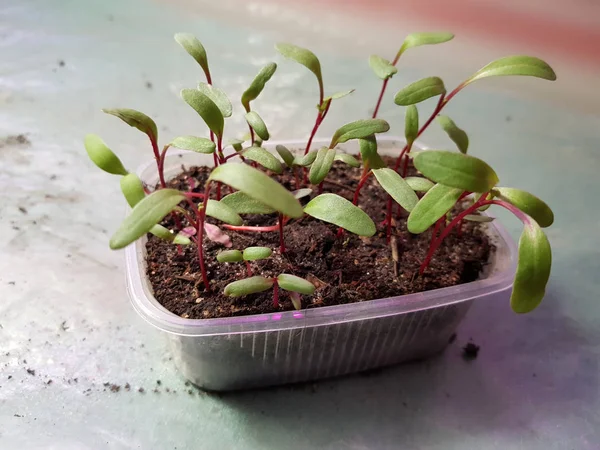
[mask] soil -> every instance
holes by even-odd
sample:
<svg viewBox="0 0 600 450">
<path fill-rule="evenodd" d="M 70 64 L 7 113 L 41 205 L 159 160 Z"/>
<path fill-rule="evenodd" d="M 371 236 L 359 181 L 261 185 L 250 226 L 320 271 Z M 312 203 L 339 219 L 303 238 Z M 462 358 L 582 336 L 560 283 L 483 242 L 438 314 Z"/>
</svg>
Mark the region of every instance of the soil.
<svg viewBox="0 0 600 450">
<path fill-rule="evenodd" d="M 301 219 L 288 222 L 284 230 L 286 252 L 282 255 L 279 250 L 279 234 L 275 232 L 239 232 L 228 230 L 221 224 L 208 217 L 206 221 L 217 225 L 232 238 L 233 248 L 242 249 L 251 246 L 266 246 L 273 249 L 273 255 L 269 259 L 251 263 L 253 275 L 274 277 L 281 273 L 289 273 L 308 279 L 318 288 L 312 296 L 302 296 L 302 309 L 350 303 L 426 291 L 476 281 L 494 249 L 483 229 L 487 225 L 474 222 L 464 222 L 460 235 L 454 231 L 446 238 L 423 275 L 418 276 L 418 270 L 430 244 L 431 230 L 419 235 L 410 234 L 406 228 L 407 213 L 395 205 L 393 233 L 397 248 L 397 263 L 393 261 L 391 246 L 387 242 L 383 224 L 388 194 L 371 177 L 362 189 L 359 204 L 376 223 L 378 231 L 374 237 L 365 238 L 346 232 L 341 238 L 337 237 L 338 227 L 305 216 Z M 222 293 L 226 285 L 247 276 L 244 263 L 218 263 L 215 255 L 225 247 L 205 238 L 205 259 L 212 292 L 208 293 L 203 288 L 195 243 L 181 249 L 149 234 L 147 244 L 147 272 L 157 300 L 171 312 L 185 318 L 215 318 L 265 313 L 295 309 L 287 293 L 281 292 L 278 309 L 273 306 L 272 290 L 235 299 L 226 296 Z M 324 185 L 324 192 L 333 192 L 350 200 L 360 177 L 360 171 L 336 161 Z M 168 183 L 171 187 L 199 192 L 211 169 L 204 167 L 182 168 L 182 173 Z M 265 226 L 277 224 L 277 215 L 244 215 L 244 225 Z M 277 179 L 289 190 L 296 190 L 295 182 L 288 170 Z M 169 215 L 162 224 L 169 227 L 174 226 Z M 229 193 L 228 187 L 224 186 L 222 196 Z M 408 175 L 415 175 L 412 166 Z"/>
</svg>

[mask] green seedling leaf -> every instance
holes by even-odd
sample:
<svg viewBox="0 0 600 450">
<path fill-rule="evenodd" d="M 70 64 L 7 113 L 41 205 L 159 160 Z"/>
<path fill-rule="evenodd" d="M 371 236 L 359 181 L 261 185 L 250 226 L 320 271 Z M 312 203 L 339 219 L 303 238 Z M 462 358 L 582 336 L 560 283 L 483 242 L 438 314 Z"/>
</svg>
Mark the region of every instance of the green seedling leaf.
<svg viewBox="0 0 600 450">
<path fill-rule="evenodd" d="M 405 117 L 405 137 L 408 144 L 412 144 L 417 137 L 419 128 L 419 120 L 418 111 L 417 107 L 413 105 L 409 105 L 406 110 Z"/>
<path fill-rule="evenodd" d="M 142 182 L 140 178 L 134 173 L 130 173 L 120 178 L 120 184 L 121 190 L 128 204 L 132 208 L 144 198 L 145 194 Z"/>
<path fill-rule="evenodd" d="M 442 128 L 448 135 L 455 144 L 461 153 L 466 154 L 468 149 L 469 144 L 469 140 L 468 136 L 465 131 L 460 128 L 456 125 L 454 121 L 447 116 L 443 115 L 439 115 L 437 118 L 438 123 L 440 124 Z"/>
<path fill-rule="evenodd" d="M 418 154 L 414 161 L 414 165 L 424 176 L 437 183 L 452 187 L 459 188 L 465 191 L 478 192 L 486 192 L 493 188 L 499 181 L 498 177 L 494 170 L 486 163 L 480 159 L 464 154 L 446 151 L 426 151 Z"/>
<path fill-rule="evenodd" d="M 407 177 L 404 179 L 413 191 L 417 192 L 428 192 L 435 184 L 429 180 L 425 178 L 419 177 Z"/>
<path fill-rule="evenodd" d="M 120 249 L 130 244 L 148 232 L 181 202 L 186 197 L 180 192 L 173 189 L 160 189 L 147 196 L 136 204 L 129 216 L 128 215 L 119 228 L 114 234 L 110 240 L 110 249 Z"/>
<path fill-rule="evenodd" d="M 413 210 L 419 200 L 415 192 L 401 176 L 394 170 L 387 168 L 381 168 L 379 169 L 374 169 L 373 172 L 377 180 L 382 187 L 402 208 L 409 212 Z"/>
<path fill-rule="evenodd" d="M 208 97 L 216 104 L 224 118 L 230 117 L 232 114 L 232 106 L 231 102 L 223 90 L 220 89 L 206 83 L 200 82 L 198 86 L 198 90 L 202 93 Z"/>
<path fill-rule="evenodd" d="M 218 106 L 207 96 L 198 90 L 192 89 L 183 89 L 181 92 L 181 96 L 202 118 L 211 131 L 212 131 L 218 136 L 222 136 L 224 125 L 224 118 Z"/>
<path fill-rule="evenodd" d="M 334 158 L 335 161 L 341 161 L 350 166 L 356 168 L 360 167 L 360 163 L 354 156 L 344 153 L 336 153 L 336 154 Z"/>
<path fill-rule="evenodd" d="M 550 245 L 546 236 L 535 221 L 531 220 L 526 222 L 519 241 L 518 260 L 512 293 L 510 301 L 512 309 L 518 313 L 526 313 L 531 311 L 539 305 L 545 294 L 545 289 L 550 275 L 552 258 Z"/>
<path fill-rule="evenodd" d="M 326 104 L 327 101 L 329 101 L 343 98 L 344 97 L 351 94 L 355 91 L 355 89 L 351 89 L 351 90 L 337 92 L 328 97 L 325 98 L 323 104 Z"/>
<path fill-rule="evenodd" d="M 491 222 L 495 219 L 493 217 L 481 215 L 466 215 L 465 217 L 464 215 L 464 220 L 469 221 L 483 223 Z"/>
<path fill-rule="evenodd" d="M 436 184 L 421 198 L 410 214 L 407 221 L 407 227 L 410 232 L 414 234 L 419 234 L 425 231 L 441 217 L 443 217 L 456 203 L 464 190 L 450 187 L 440 184 Z"/>
<path fill-rule="evenodd" d="M 149 232 L 155 236 L 166 241 L 171 242 L 178 245 L 187 245 L 191 244 L 191 240 L 184 236 L 177 234 L 177 235 L 170 230 L 166 228 L 161 225 L 157 224 L 152 227 Z"/>
<path fill-rule="evenodd" d="M 556 75 L 552 68 L 547 63 L 540 59 L 535 57 L 518 55 L 520 56 L 510 56 L 498 59 L 490 63 L 482 68 L 466 81 L 462 84 L 465 86 L 477 80 L 489 77 L 500 76 L 530 76 L 544 79 L 552 81 L 556 80 Z"/>
<path fill-rule="evenodd" d="M 387 166 L 383 160 L 377 152 L 377 143 L 375 135 L 373 135 L 363 139 L 359 139 L 359 146 L 362 159 L 371 169 L 377 169 L 382 168 Z"/>
<path fill-rule="evenodd" d="M 332 148 L 323 147 L 318 150 L 316 158 L 312 164 L 309 173 L 309 181 L 314 185 L 318 185 L 325 179 L 331 168 L 336 154 L 336 150 Z"/>
<path fill-rule="evenodd" d="M 309 50 L 291 44 L 283 43 L 276 44 L 277 51 L 285 57 L 293 60 L 307 67 L 316 76 L 319 86 L 320 92 L 323 92 L 323 83 L 320 63 L 316 55 Z"/>
<path fill-rule="evenodd" d="M 438 44 L 447 42 L 454 38 L 454 35 L 452 33 L 442 32 L 422 32 L 420 33 L 413 33 L 407 36 L 404 41 L 398 53 L 398 57 L 405 51 L 408 49 L 420 46 Z"/>
<path fill-rule="evenodd" d="M 85 135 L 84 143 L 88 156 L 95 165 L 105 172 L 116 175 L 127 175 L 128 173 L 120 160 L 112 150 L 110 150 L 99 136 L 92 134 Z"/>
<path fill-rule="evenodd" d="M 305 167 L 307 167 L 311 165 L 315 160 L 317 156 L 318 152 L 317 150 L 313 150 L 306 154 L 307 155 L 299 156 L 295 157 L 294 161 L 294 165 Z"/>
<path fill-rule="evenodd" d="M 551 226 L 554 221 L 554 214 L 550 207 L 543 201 L 534 195 L 528 192 L 514 188 L 496 187 L 492 192 L 494 196 L 515 206 L 523 212 L 531 217 L 538 223 L 540 227 L 545 228 Z"/>
<path fill-rule="evenodd" d="M 263 141 L 269 139 L 269 133 L 265 123 L 259 115 L 255 111 L 251 111 L 245 114 L 245 118 L 247 122 L 252 128 L 255 132 Z"/>
<path fill-rule="evenodd" d="M 294 164 L 294 156 L 287 147 L 286 147 L 282 145 L 276 145 L 276 150 L 285 163 L 288 167 L 292 167 Z"/>
<path fill-rule="evenodd" d="M 329 147 L 333 148 L 340 143 L 343 143 L 353 139 L 363 139 L 375 134 L 380 133 L 387 132 L 390 127 L 387 121 L 380 119 L 364 119 L 349 123 L 343 126 L 336 131 L 333 136 Z"/>
<path fill-rule="evenodd" d="M 173 240 L 173 244 L 180 245 L 190 245 L 191 241 L 188 236 L 184 235 L 181 231 L 180 233 L 176 234 Z M 152 233 L 154 228 L 149 231 Z M 156 225 L 159 226 L 161 225 Z"/>
<path fill-rule="evenodd" d="M 296 310 L 301 310 L 301 295 L 296 292 L 291 292 L 290 290 L 289 294 L 291 301 L 293 305 Z"/>
<path fill-rule="evenodd" d="M 205 49 L 198 39 L 194 35 L 187 33 L 179 33 L 175 35 L 175 39 L 178 44 L 185 49 L 187 53 L 191 55 L 201 67 L 208 79 L 209 72 L 209 68 L 208 64 L 207 55 Z"/>
<path fill-rule="evenodd" d="M 312 193 L 312 189 L 308 188 L 303 188 L 293 191 L 293 193 L 294 197 L 298 199 L 306 197 L 311 195 Z"/>
<path fill-rule="evenodd" d="M 244 193 L 245 192 L 238 191 L 222 198 L 221 203 L 225 204 L 239 214 L 270 214 L 276 211 L 272 208 L 267 206 Z"/>
<path fill-rule="evenodd" d="M 211 154 L 215 152 L 216 147 L 215 143 L 208 139 L 199 137 L 191 136 L 181 136 L 174 139 L 169 145 L 176 148 L 192 151 L 205 154 Z"/>
<path fill-rule="evenodd" d="M 226 263 L 238 262 L 243 261 L 243 256 L 241 250 L 225 250 L 218 253 L 216 257 L 217 261 L 221 263 Z"/>
<path fill-rule="evenodd" d="M 235 151 L 239 152 L 240 151 L 243 149 L 243 143 L 245 142 L 244 140 L 236 139 L 232 139 L 228 141 L 228 145 L 231 145 Z"/>
<path fill-rule="evenodd" d="M 256 276 L 244 279 L 233 282 L 227 285 L 224 290 L 224 294 L 231 297 L 239 297 L 265 291 L 269 289 L 273 286 L 273 280 L 260 276 Z"/>
<path fill-rule="evenodd" d="M 303 210 L 301 205 L 293 195 L 280 184 L 262 172 L 245 164 L 224 164 L 214 169 L 211 173 L 209 180 L 223 183 L 243 192 L 251 197 L 291 218 L 300 218 L 303 214 Z"/>
<path fill-rule="evenodd" d="M 443 81 L 437 77 L 430 77 L 422 79 L 411 84 L 400 90 L 396 95 L 394 100 L 397 105 L 406 106 L 416 104 L 435 96 L 441 95 L 447 93 Z"/>
<path fill-rule="evenodd" d="M 277 278 L 277 281 L 280 288 L 285 290 L 307 295 L 312 295 L 316 289 L 314 285 L 310 282 L 300 277 L 293 275 L 281 273 Z"/>
<path fill-rule="evenodd" d="M 264 148 L 260 147 L 253 146 L 248 148 L 241 153 L 246 158 L 252 161 L 256 162 L 262 166 L 280 175 L 283 171 L 283 168 L 279 160 L 272 154 Z"/>
<path fill-rule="evenodd" d="M 256 99 L 260 94 L 264 88 L 266 83 L 271 79 L 277 68 L 276 63 L 272 62 L 262 68 L 256 76 L 246 91 L 242 95 L 241 102 L 247 112 L 251 111 L 250 110 L 250 102 Z"/>
<path fill-rule="evenodd" d="M 231 225 L 239 226 L 242 225 L 243 221 L 236 211 L 224 203 L 223 202 L 212 199 L 208 201 L 206 208 L 206 215 Z"/>
<path fill-rule="evenodd" d="M 132 109 L 120 108 L 122 109 L 102 109 L 103 112 L 119 118 L 132 127 L 136 128 L 146 134 L 153 143 L 158 143 L 158 133 L 156 124 L 150 117 L 143 113 Z"/>
<path fill-rule="evenodd" d="M 260 260 L 268 258 L 272 255 L 272 250 L 267 247 L 247 247 L 243 252 L 243 259 L 246 261 L 253 261 Z"/>
<path fill-rule="evenodd" d="M 318 196 L 313 199 L 305 206 L 304 211 L 308 215 L 320 220 L 336 225 L 360 236 L 373 236 L 376 231 L 375 225 L 371 218 L 361 209 L 353 204 L 349 201 L 335 194 L 326 193 Z"/>
<path fill-rule="evenodd" d="M 377 55 L 371 55 L 369 58 L 369 65 L 377 77 L 383 80 L 386 80 L 390 78 L 398 72 L 398 69 L 389 61 Z"/>
</svg>

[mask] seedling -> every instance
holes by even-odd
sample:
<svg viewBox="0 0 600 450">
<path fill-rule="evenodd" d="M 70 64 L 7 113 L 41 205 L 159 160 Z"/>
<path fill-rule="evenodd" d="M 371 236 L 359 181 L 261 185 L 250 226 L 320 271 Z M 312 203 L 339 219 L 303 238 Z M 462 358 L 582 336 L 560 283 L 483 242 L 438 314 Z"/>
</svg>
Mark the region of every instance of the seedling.
<svg viewBox="0 0 600 450">
<path fill-rule="evenodd" d="M 274 308 L 279 308 L 279 288 L 290 292 L 290 296 L 296 309 L 300 309 L 300 305 L 299 296 L 294 294 L 312 295 L 316 288 L 312 283 L 300 277 L 293 275 L 283 273 L 274 278 L 268 278 L 261 276 L 255 276 L 236 281 L 229 284 L 225 287 L 224 294 L 231 297 L 238 297 L 266 291 L 273 288 L 273 304 Z"/>
<path fill-rule="evenodd" d="M 252 268 L 250 262 L 269 258 L 273 251 L 267 247 L 248 247 L 242 251 L 238 250 L 225 250 L 217 254 L 216 258 L 218 262 L 225 263 L 231 263 L 244 261 L 246 265 L 248 278 L 252 276 Z"/>
</svg>

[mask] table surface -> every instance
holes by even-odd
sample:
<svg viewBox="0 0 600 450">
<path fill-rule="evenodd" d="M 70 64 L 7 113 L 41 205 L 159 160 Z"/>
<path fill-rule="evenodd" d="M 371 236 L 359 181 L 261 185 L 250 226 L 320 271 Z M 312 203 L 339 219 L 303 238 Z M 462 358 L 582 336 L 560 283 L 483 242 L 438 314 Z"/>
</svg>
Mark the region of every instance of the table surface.
<svg viewBox="0 0 600 450">
<path fill-rule="evenodd" d="M 390 368 L 368 376 L 354 376 L 307 385 L 221 395 L 206 394 L 188 386 L 174 368 L 164 338 L 136 315 L 129 303 L 124 282 L 123 253 L 108 250 L 108 239 L 125 212 L 116 181 L 91 165 L 81 144 L 84 134 L 99 133 L 131 169 L 151 157 L 144 135 L 99 112 L 102 107 L 129 107 L 145 111 L 157 121 L 162 143 L 177 135 L 199 133 L 201 122 L 178 97 L 179 89 L 192 86 L 201 78 L 197 66 L 171 39 L 176 31 L 189 31 L 198 35 L 207 47 L 216 83 L 236 99 L 261 65 L 273 59 L 281 66 L 256 106 L 277 139 L 306 137 L 313 118 L 317 87 L 311 74 L 277 57 L 272 44 L 283 38 L 311 46 L 321 56 L 328 92 L 357 87 L 355 94 L 335 104 L 321 134 L 326 135 L 343 123 L 368 115 L 379 86 L 365 63 L 365 41 L 356 28 L 313 23 L 297 15 L 298 28 L 283 26 L 297 16 L 271 12 L 259 3 L 248 3 L 225 16 L 222 10 L 208 8 L 202 13 L 181 1 L 170 5 L 141 0 L 91 2 L 15 0 L 0 5 L 0 348 L 0 448 L 5 449 L 367 449 L 597 449 L 600 441 L 600 304 L 598 294 L 600 211 L 598 207 L 600 159 L 600 118 L 586 112 L 584 96 L 570 96 L 578 87 L 560 80 L 562 61 L 553 61 L 560 81 L 520 80 L 503 89 L 503 84 L 482 82 L 454 100 L 447 112 L 471 135 L 471 153 L 491 162 L 504 184 L 530 190 L 550 202 L 557 220 L 548 233 L 554 252 L 553 273 L 544 302 L 535 312 L 519 317 L 505 303 L 475 304 L 459 329 L 457 341 L 440 356 L 427 361 Z M 422 76 L 448 71 L 448 84 L 460 81 L 465 69 L 449 60 L 475 62 L 483 50 L 476 40 L 459 39 L 445 49 L 428 48 L 406 60 L 389 93 Z M 394 134 L 402 134 L 403 112 L 388 99 L 380 115 L 391 122 Z M 468 362 L 461 358 L 461 347 L 471 338 L 482 347 L 478 359 Z M 442 147 L 451 145 L 439 130 L 432 130 L 423 137 L 426 144 Z M 227 126 L 232 136 L 244 132 L 239 107 Z M 502 215 L 515 239 L 520 231 L 519 222 Z M 402 34 L 392 30 L 377 30 L 383 36 Z M 311 26 L 321 34 L 305 33 Z"/>
</svg>

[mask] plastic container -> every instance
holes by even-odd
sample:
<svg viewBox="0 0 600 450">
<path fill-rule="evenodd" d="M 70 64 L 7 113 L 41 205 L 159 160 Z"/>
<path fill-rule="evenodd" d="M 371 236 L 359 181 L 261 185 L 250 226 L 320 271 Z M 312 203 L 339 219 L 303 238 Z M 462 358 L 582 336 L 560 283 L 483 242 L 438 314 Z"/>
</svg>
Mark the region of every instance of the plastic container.
<svg viewBox="0 0 600 450">
<path fill-rule="evenodd" d="M 191 320 L 172 314 L 157 302 L 145 273 L 145 238 L 126 248 L 126 265 L 129 294 L 134 307 L 141 317 L 161 331 L 169 338 L 175 363 L 184 376 L 198 386 L 206 390 L 223 391 L 300 382 L 338 376 L 427 357 L 443 350 L 473 301 L 508 300 L 516 266 L 516 246 L 503 227 L 496 220 L 488 225 L 489 233 L 497 249 L 481 279 L 470 283 L 421 293 L 349 304 L 296 311 L 227 318 Z M 172 177 L 181 171 L 181 166 L 212 164 L 212 157 L 189 152 L 172 154 L 166 161 L 166 177 Z M 151 184 L 157 183 L 156 164 L 152 160 L 138 172 L 143 180 Z M 393 151 L 396 155 L 404 142 L 399 139 L 379 139 L 380 152 Z M 350 153 L 356 153 L 358 146 L 350 144 L 341 147 Z M 291 148 L 302 148 L 301 142 L 284 142 Z M 313 148 L 328 143 L 316 141 Z M 271 143 L 265 148 L 274 148 L 275 143 Z"/>
</svg>

